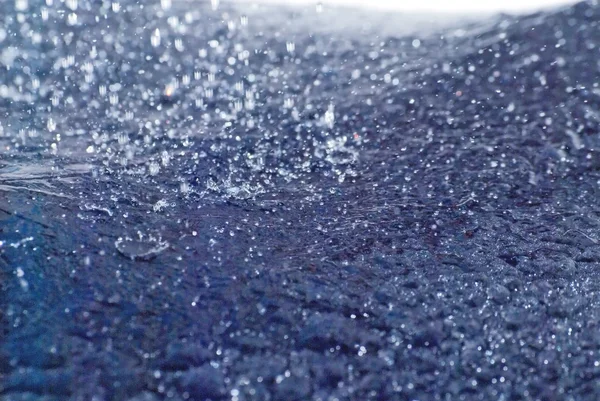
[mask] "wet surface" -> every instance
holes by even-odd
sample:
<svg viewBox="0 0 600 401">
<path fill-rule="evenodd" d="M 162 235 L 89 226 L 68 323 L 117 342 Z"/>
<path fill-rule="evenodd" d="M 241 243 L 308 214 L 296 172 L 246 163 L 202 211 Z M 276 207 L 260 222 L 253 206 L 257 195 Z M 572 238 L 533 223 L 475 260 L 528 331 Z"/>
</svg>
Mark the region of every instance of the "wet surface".
<svg viewBox="0 0 600 401">
<path fill-rule="evenodd" d="M 599 210 L 597 205 L 599 180 L 600 89 L 597 82 L 600 8 L 590 3 L 525 17 L 500 16 L 428 31 L 392 28 L 410 17 L 367 13 L 353 23 L 356 14 L 342 10 L 256 9 L 231 5 L 163 1 L 142 6 L 131 1 L 1 2 L 2 82 L 0 86 L 0 400 L 7 400 L 506 400 L 596 400 L 600 394 L 596 379 L 600 375 Z"/>
</svg>

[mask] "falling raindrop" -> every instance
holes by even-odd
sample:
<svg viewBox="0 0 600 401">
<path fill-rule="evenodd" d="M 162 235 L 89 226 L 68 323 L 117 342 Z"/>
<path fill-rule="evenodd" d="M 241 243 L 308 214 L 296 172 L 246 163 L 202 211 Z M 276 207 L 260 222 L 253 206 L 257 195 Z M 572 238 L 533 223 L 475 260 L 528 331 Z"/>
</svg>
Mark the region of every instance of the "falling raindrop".
<svg viewBox="0 0 600 401">
<path fill-rule="evenodd" d="M 149 174 L 153 176 L 155 176 L 159 173 L 160 169 L 159 163 L 153 162 L 149 164 Z"/>
<path fill-rule="evenodd" d="M 49 118 L 47 122 L 47 128 L 49 132 L 53 132 L 55 131 L 57 126 L 55 121 L 51 118 Z"/>
<path fill-rule="evenodd" d="M 335 106 L 332 104 L 330 104 L 324 116 L 324 121 L 326 125 L 329 129 L 333 129 L 335 122 L 335 115 L 334 110 L 335 112 Z"/>
<path fill-rule="evenodd" d="M 67 20 L 68 24 L 72 26 L 77 24 L 77 14 L 75 13 L 70 13 L 67 18 Z"/>
<path fill-rule="evenodd" d="M 157 47 L 160 45 L 161 41 L 161 34 L 159 29 L 157 27 L 152 34 L 151 37 L 151 44 L 153 47 Z"/>
<path fill-rule="evenodd" d="M 15 9 L 18 11 L 23 11 L 27 10 L 29 6 L 28 1 L 29 0 L 15 0 Z"/>
<path fill-rule="evenodd" d="M 182 52 L 183 52 L 184 48 L 182 39 L 179 38 L 175 40 L 174 45 L 177 51 Z"/>
</svg>

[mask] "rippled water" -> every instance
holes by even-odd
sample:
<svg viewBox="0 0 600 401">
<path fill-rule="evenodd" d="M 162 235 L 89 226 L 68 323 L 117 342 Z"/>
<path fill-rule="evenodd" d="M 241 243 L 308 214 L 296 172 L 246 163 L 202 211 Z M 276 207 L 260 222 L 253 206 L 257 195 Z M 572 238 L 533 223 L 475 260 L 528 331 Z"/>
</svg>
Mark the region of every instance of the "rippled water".
<svg viewBox="0 0 600 401">
<path fill-rule="evenodd" d="M 223 2 L 154 1 L 19 0 L 0 3 L 0 328 L 0 399 L 89 400 L 183 400 L 554 399 L 552 395 L 600 394 L 595 385 L 599 294 L 595 269 L 598 263 L 598 170 L 600 9 L 592 2 L 524 17 L 502 15 L 470 20 L 334 9 L 236 6 Z"/>
</svg>

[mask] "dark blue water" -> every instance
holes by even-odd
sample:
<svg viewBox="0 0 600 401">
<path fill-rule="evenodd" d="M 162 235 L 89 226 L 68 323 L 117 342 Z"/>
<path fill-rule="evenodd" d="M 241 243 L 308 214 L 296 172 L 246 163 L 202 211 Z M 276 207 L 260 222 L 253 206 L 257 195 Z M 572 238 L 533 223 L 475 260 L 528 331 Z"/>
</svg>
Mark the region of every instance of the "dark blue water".
<svg viewBox="0 0 600 401">
<path fill-rule="evenodd" d="M 432 17 L 367 13 L 338 9 L 258 8 L 196 2 L 22 1 L 0 3 L 0 401 L 12 400 L 596 400 L 600 394 L 600 334 L 598 170 L 600 8 L 590 3 L 528 16 L 496 16 L 474 21 L 431 21 Z"/>
</svg>

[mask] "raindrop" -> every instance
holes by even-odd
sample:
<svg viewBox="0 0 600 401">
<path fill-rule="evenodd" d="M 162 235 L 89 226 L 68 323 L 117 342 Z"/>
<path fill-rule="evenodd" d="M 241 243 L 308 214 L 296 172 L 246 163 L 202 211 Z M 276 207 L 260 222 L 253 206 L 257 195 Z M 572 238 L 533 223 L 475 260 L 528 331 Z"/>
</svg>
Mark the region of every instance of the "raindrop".
<svg viewBox="0 0 600 401">
<path fill-rule="evenodd" d="M 171 8 L 172 4 L 172 1 L 170 0 L 161 0 L 161 7 L 163 10 L 167 10 Z"/>
<path fill-rule="evenodd" d="M 67 21 L 68 25 L 70 25 L 72 26 L 77 24 L 77 14 L 75 13 L 70 13 L 68 16 Z"/>
<path fill-rule="evenodd" d="M 335 106 L 332 104 L 330 104 L 324 116 L 324 121 L 326 125 L 329 129 L 333 129 L 335 122 L 335 115 L 334 110 L 335 112 Z"/>
<path fill-rule="evenodd" d="M 161 41 L 161 34 L 159 29 L 157 27 L 153 33 L 152 32 L 151 39 L 151 44 L 153 47 L 157 47 L 160 45 Z"/>
<path fill-rule="evenodd" d="M 15 0 L 15 9 L 18 11 L 24 11 L 28 9 L 29 3 L 28 5 L 28 0 Z"/>
<path fill-rule="evenodd" d="M 155 176 L 159 173 L 160 169 L 160 168 L 159 164 L 155 162 L 151 162 L 149 166 L 149 171 L 150 175 Z"/>
<path fill-rule="evenodd" d="M 54 132 L 56 129 L 56 122 L 51 118 L 49 118 L 47 122 L 47 128 L 49 132 Z"/>
<path fill-rule="evenodd" d="M 186 194 L 190 192 L 190 187 L 188 183 L 186 182 L 181 182 L 180 185 L 180 192 L 184 194 Z"/>
<path fill-rule="evenodd" d="M 177 51 L 182 52 L 183 52 L 184 48 L 182 39 L 179 38 L 175 40 L 174 44 Z"/>
</svg>

